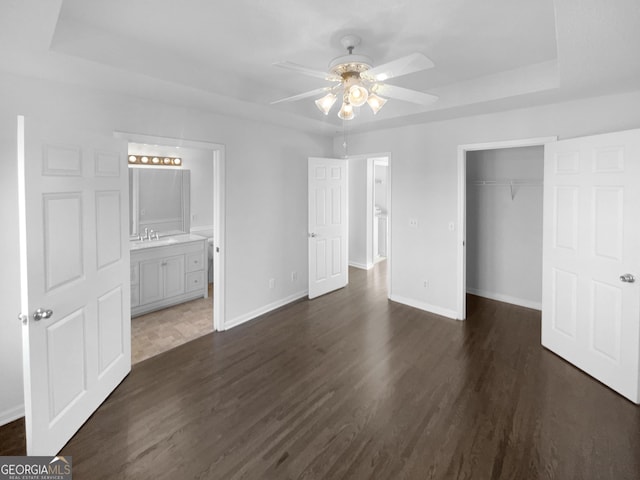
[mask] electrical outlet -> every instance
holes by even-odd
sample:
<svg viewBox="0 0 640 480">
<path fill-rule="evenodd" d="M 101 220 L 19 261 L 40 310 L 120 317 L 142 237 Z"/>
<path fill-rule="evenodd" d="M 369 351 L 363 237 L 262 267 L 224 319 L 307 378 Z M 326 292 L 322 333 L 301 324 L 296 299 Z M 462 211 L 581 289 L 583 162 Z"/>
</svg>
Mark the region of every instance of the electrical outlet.
<svg viewBox="0 0 640 480">
<path fill-rule="evenodd" d="M 297 273 L 296 271 L 292 271 L 291 274 L 291 280 L 292 282 L 296 282 L 298 277 L 297 278 Z"/>
<path fill-rule="evenodd" d="M 424 280 L 423 282 L 423 286 L 424 288 L 428 288 L 429 286 L 429 282 L 428 280 Z"/>
<path fill-rule="evenodd" d="M 276 279 L 272 278 L 270 279 L 269 280 L 269 288 L 271 289 L 275 288 L 275 280 Z"/>
<path fill-rule="evenodd" d="M 409 221 L 409 227 L 413 228 L 417 228 L 418 226 L 418 219 L 412 218 L 410 218 Z"/>
<path fill-rule="evenodd" d="M 193 213 L 191 216 L 191 220 L 194 221 L 197 219 L 197 214 Z"/>
</svg>

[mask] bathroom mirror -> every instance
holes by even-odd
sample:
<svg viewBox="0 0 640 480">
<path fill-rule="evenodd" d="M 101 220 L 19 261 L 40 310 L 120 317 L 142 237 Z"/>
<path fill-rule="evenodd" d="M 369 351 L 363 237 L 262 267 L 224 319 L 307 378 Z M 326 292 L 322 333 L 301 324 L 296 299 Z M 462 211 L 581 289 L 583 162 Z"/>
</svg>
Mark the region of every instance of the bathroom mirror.
<svg viewBox="0 0 640 480">
<path fill-rule="evenodd" d="M 153 168 L 146 168 L 129 168 L 129 188 L 130 200 L 129 204 L 130 222 L 130 236 L 135 237 L 144 233 L 146 227 L 162 236 L 190 232 L 190 171 L 185 169 Z"/>
</svg>

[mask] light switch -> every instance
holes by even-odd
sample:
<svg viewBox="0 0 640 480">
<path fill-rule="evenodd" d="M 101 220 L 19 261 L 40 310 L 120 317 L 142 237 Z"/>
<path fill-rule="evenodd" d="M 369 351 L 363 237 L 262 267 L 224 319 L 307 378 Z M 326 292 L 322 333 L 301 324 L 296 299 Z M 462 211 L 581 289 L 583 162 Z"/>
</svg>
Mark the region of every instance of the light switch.
<svg viewBox="0 0 640 480">
<path fill-rule="evenodd" d="M 409 226 L 412 228 L 417 228 L 418 226 L 418 220 L 414 218 L 410 219 L 409 220 Z"/>
</svg>

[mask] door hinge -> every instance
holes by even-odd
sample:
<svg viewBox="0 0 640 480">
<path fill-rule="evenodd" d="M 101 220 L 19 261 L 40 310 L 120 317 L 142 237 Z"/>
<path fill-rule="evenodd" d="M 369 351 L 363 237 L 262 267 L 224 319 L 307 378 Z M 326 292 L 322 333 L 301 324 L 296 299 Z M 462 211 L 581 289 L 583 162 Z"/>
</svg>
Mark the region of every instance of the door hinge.
<svg viewBox="0 0 640 480">
<path fill-rule="evenodd" d="M 22 313 L 18 315 L 18 319 L 22 322 L 23 325 L 26 325 L 28 322 L 28 316 Z"/>
</svg>

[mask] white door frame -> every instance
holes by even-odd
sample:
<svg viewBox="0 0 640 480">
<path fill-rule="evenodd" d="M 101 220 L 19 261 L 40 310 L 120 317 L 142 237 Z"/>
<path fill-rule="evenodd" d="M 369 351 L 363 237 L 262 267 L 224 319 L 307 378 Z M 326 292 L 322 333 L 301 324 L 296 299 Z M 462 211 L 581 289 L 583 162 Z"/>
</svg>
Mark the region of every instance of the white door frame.
<svg viewBox="0 0 640 480">
<path fill-rule="evenodd" d="M 214 195 L 213 204 L 214 265 L 213 282 L 213 331 L 222 331 L 226 329 L 225 324 L 226 317 L 225 310 L 226 299 L 225 294 L 225 260 L 226 256 L 225 241 L 225 154 L 225 145 L 212 142 L 192 140 L 161 136 L 116 131 L 113 135 L 117 138 L 122 138 L 133 143 L 143 143 L 175 147 L 185 147 L 212 150 Z"/>
<path fill-rule="evenodd" d="M 457 151 L 458 173 L 458 207 L 457 222 L 458 226 L 457 251 L 457 313 L 456 318 L 459 320 L 466 320 L 466 154 L 470 151 L 488 150 L 534 146 L 540 146 L 546 143 L 557 141 L 557 136 L 551 136 L 547 137 L 540 137 L 502 141 L 459 145 Z"/>
</svg>

